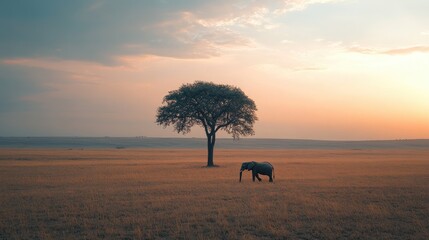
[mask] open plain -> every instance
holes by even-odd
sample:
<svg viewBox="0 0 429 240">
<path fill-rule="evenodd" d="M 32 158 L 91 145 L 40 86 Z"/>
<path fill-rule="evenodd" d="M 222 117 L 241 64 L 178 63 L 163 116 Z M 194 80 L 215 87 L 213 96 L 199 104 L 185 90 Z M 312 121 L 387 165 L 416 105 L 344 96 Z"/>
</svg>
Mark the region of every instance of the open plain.
<svg viewBox="0 0 429 240">
<path fill-rule="evenodd" d="M 206 168 L 206 150 L 172 149 L 0 149 L 0 239 L 92 239 L 96 238 L 135 239 L 373 239 L 429 239 L 429 150 L 395 149 L 305 150 L 235 150 L 215 149 L 215 163 L 220 167 Z M 270 161 L 275 166 L 275 181 L 272 185 L 264 175 L 261 182 L 251 182 L 251 172 L 243 172 L 243 183 L 238 182 L 241 161 Z"/>
</svg>

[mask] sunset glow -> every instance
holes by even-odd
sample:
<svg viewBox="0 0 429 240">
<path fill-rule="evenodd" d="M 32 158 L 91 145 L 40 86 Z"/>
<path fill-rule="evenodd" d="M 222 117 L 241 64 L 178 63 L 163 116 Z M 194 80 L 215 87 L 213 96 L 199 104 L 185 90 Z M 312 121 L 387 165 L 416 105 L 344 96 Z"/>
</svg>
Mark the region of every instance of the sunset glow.
<svg viewBox="0 0 429 240">
<path fill-rule="evenodd" d="M 43 2 L 28 2 L 26 6 L 13 2 L 3 3 L 0 12 L 0 136 L 148 136 L 179 137 L 171 128 L 166 130 L 155 124 L 155 113 L 167 93 L 183 84 L 201 80 L 238 86 L 257 104 L 259 121 L 255 125 L 255 138 L 354 139 L 380 139 L 429 138 L 429 2 L 425 0 L 399 1 L 308 0 L 264 1 L 180 1 L 135 1 L 71 1 L 66 4 Z M 204 137 L 202 130 L 195 128 L 187 137 Z"/>
</svg>

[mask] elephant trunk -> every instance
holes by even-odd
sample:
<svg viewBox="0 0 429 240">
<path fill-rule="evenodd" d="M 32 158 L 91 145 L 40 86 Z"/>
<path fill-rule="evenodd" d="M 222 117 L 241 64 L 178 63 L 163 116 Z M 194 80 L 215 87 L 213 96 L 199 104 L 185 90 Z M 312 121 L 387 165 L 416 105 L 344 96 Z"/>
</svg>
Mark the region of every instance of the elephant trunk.
<svg viewBox="0 0 429 240">
<path fill-rule="evenodd" d="M 241 182 L 242 176 L 242 170 L 240 170 L 240 175 L 239 182 Z"/>
</svg>

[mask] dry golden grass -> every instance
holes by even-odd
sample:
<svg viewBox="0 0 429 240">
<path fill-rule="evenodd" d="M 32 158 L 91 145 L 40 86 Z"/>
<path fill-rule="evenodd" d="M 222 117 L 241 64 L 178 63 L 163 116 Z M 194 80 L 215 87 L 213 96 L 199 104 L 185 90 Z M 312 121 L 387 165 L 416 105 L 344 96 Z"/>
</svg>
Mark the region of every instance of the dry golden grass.
<svg viewBox="0 0 429 240">
<path fill-rule="evenodd" d="M 203 168 L 207 154 L 202 150 L 148 150 L 142 149 L 98 150 L 0 149 L 0 239 L 92 239 L 96 238 L 137 239 L 374 239 L 429 239 L 429 151 L 405 150 L 215 150 L 215 163 L 221 166 L 217 168 Z M 275 184 L 269 184 L 264 175 L 262 183 L 252 183 L 250 171 L 243 173 L 243 183 L 238 183 L 240 163 L 247 160 L 270 161 L 275 167 Z"/>
</svg>

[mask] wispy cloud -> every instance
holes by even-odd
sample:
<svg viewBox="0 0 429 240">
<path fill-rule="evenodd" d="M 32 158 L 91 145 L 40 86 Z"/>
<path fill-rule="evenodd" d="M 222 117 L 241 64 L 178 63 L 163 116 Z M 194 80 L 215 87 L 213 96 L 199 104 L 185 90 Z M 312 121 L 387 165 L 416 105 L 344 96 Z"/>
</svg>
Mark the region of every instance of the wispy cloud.
<svg viewBox="0 0 429 240">
<path fill-rule="evenodd" d="M 176 14 L 177 18 L 164 20 L 150 26 L 146 26 L 141 30 L 155 33 L 158 36 L 159 42 L 150 44 L 144 43 L 140 45 L 135 45 L 140 47 L 139 50 L 146 53 L 156 55 L 180 58 L 205 58 L 219 55 L 223 50 L 238 47 L 242 48 L 250 45 L 251 40 L 240 34 L 220 24 L 211 23 L 199 18 L 191 12 L 181 12 Z M 165 51 L 158 44 L 172 46 Z"/>
<path fill-rule="evenodd" d="M 197 21 L 202 25 L 208 27 L 229 27 L 236 26 L 246 28 L 263 29 L 267 30 L 272 29 L 278 27 L 278 24 L 273 22 L 270 17 L 273 11 L 263 5 L 257 6 L 249 7 L 236 13 L 231 13 L 224 16 L 224 15 L 217 16 L 216 18 L 206 18 L 202 17 Z"/>
<path fill-rule="evenodd" d="M 356 46 L 348 48 L 349 51 L 364 54 L 375 54 L 396 55 L 405 55 L 415 53 L 428 53 L 429 51 L 429 46 L 416 46 L 400 48 L 385 49 L 367 48 Z"/>
<path fill-rule="evenodd" d="M 283 7 L 276 10 L 275 9 L 275 13 L 279 14 L 280 13 L 284 13 L 290 11 L 300 11 L 305 9 L 311 5 L 315 4 L 319 4 L 326 3 L 342 1 L 343 0 L 284 0 L 283 3 Z"/>
<path fill-rule="evenodd" d="M 415 47 L 400 48 L 385 50 L 387 51 L 382 52 L 383 54 L 396 55 L 402 55 L 419 52 L 421 53 L 425 53 L 429 52 L 429 46 L 413 46 Z"/>
</svg>

